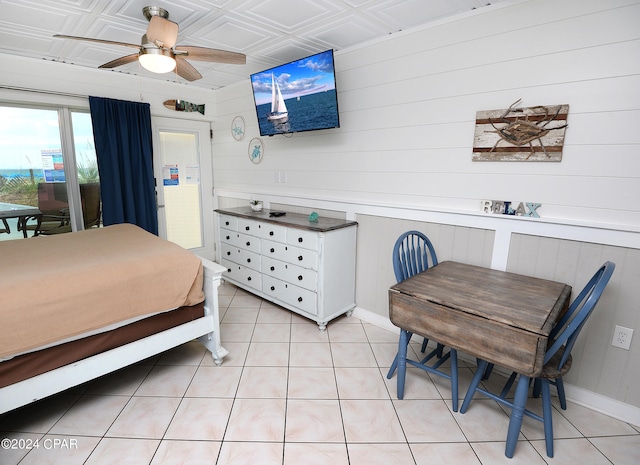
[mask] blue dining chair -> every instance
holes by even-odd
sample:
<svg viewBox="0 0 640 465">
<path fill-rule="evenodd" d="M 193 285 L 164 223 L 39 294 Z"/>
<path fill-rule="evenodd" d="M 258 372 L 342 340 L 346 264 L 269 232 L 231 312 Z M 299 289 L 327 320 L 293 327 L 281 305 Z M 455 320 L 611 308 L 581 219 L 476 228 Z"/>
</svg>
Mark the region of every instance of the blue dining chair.
<svg viewBox="0 0 640 465">
<path fill-rule="evenodd" d="M 407 363 L 430 373 L 445 377 L 451 380 L 453 409 L 457 411 L 458 400 L 457 389 L 457 352 L 453 349 L 443 355 L 444 346 L 438 343 L 436 347 L 419 362 L 406 358 L 407 348 L 413 334 L 410 328 L 400 328 L 399 348 L 386 377 L 390 379 L 398 369 L 397 393 L 398 399 L 403 399 Z M 401 282 L 429 268 L 438 264 L 436 253 L 432 243 L 424 233 L 415 230 L 411 230 L 402 234 L 396 241 L 393 250 L 392 260 L 396 281 Z M 451 360 L 451 375 L 439 370 L 440 366 L 450 358 Z M 428 339 L 424 337 L 420 351 L 425 352 L 428 344 Z M 435 362 L 431 365 L 426 364 L 435 357 Z"/>
<path fill-rule="evenodd" d="M 600 267 L 580 293 L 573 301 L 567 311 L 555 325 L 550 333 L 548 347 L 543 360 L 543 371 L 534 381 L 534 397 L 542 393 L 543 415 L 541 416 L 525 409 L 524 414 L 543 423 L 547 455 L 553 457 L 552 409 L 550 391 L 551 383 L 556 386 L 562 410 L 567 408 L 562 378 L 569 370 L 572 364 L 571 351 L 584 324 L 596 306 L 615 269 L 615 263 L 607 261 Z M 482 376 L 486 369 L 487 361 L 481 360 L 470 386 L 465 396 L 460 412 L 465 414 L 476 391 L 497 401 L 502 404 L 514 408 L 513 403 L 505 399 L 518 374 L 513 372 L 499 395 L 494 394 L 479 387 Z M 506 447 L 506 457 L 512 457 L 516 446 L 520 425 L 516 426 L 517 432 L 510 423 Z"/>
</svg>

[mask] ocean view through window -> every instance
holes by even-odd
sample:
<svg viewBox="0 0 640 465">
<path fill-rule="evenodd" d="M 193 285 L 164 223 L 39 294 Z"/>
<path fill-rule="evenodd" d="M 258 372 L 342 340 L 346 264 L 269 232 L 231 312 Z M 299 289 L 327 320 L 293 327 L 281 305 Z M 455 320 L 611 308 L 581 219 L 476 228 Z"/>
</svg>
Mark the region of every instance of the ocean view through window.
<svg viewBox="0 0 640 465">
<path fill-rule="evenodd" d="M 0 106 L 0 232 L 0 240 L 25 238 L 36 235 L 69 232 L 74 229 L 83 229 L 89 224 L 95 226 L 99 224 L 99 195 L 99 177 L 93 140 L 90 113 L 66 108 L 42 108 L 11 106 Z M 73 195 L 77 201 L 68 202 Z"/>
</svg>

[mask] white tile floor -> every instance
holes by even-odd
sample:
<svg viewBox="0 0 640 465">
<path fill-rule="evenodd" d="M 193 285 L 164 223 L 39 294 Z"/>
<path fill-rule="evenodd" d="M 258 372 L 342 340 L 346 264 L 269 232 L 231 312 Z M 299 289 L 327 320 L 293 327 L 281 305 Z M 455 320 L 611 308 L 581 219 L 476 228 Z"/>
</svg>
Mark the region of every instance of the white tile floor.
<svg viewBox="0 0 640 465">
<path fill-rule="evenodd" d="M 405 400 L 396 400 L 395 378 L 388 380 L 384 377 L 396 351 L 397 335 L 346 316 L 331 323 L 326 332 L 319 332 L 316 324 L 227 285 L 221 287 L 222 339 L 230 354 L 220 368 L 196 341 L 116 373 L 0 417 L 0 438 L 39 440 L 40 448 L 28 450 L 0 449 L 0 465 L 21 464 L 119 464 L 319 465 L 534 464 L 640 464 L 640 429 L 569 402 L 568 411 L 554 410 L 555 458 L 546 457 L 542 424 L 527 418 L 513 460 L 503 455 L 509 414 L 493 401 L 477 396 L 466 415 L 452 412 L 448 382 L 411 368 L 408 373 Z M 460 362 L 461 396 L 465 393 L 474 367 Z M 501 377 L 494 373 L 489 382 L 498 384 Z"/>
</svg>

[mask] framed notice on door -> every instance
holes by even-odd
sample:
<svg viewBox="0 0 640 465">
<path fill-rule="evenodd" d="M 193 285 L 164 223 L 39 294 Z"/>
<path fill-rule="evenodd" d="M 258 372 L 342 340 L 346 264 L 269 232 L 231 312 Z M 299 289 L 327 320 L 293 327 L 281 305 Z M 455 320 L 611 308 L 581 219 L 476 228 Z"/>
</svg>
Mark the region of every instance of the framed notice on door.
<svg viewBox="0 0 640 465">
<path fill-rule="evenodd" d="M 175 186 L 179 185 L 179 170 L 178 165 L 165 165 L 163 168 L 163 186 Z"/>
</svg>

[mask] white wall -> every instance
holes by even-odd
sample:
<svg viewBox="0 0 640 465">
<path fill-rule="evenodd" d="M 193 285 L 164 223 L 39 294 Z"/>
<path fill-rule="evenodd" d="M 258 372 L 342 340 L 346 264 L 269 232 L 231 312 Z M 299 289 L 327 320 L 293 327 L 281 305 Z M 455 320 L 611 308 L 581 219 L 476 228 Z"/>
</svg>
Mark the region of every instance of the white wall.
<svg viewBox="0 0 640 465">
<path fill-rule="evenodd" d="M 628 260 L 618 270 L 617 283 L 607 290 L 608 316 L 594 322 L 575 358 L 570 390 L 572 398 L 640 425 L 640 398 L 633 393 L 639 381 L 640 338 L 636 337 L 629 352 L 610 347 L 614 323 L 640 330 L 640 290 L 628 280 L 638 272 L 637 255 L 640 244 L 640 94 L 640 1 L 534 0 L 500 4 L 422 28 L 405 31 L 359 47 L 335 52 L 341 122 L 340 129 L 265 138 L 265 157 L 258 166 L 250 163 L 247 152 L 249 139 L 259 136 L 249 81 L 217 91 L 217 121 L 214 126 L 214 179 L 219 205 L 232 205 L 252 197 L 298 209 L 334 209 L 359 222 L 356 303 L 361 317 L 386 325 L 386 290 L 393 280 L 389 253 L 395 231 L 416 227 L 429 231 L 452 231 L 453 238 L 440 243 L 445 259 L 456 255 L 488 265 L 500 269 L 512 269 L 538 276 L 560 276 L 578 289 L 584 285 L 584 268 L 610 251 L 618 260 Z M 520 98 L 523 106 L 568 104 L 570 108 L 562 163 L 471 162 L 476 111 L 505 108 Z M 539 220 L 480 214 L 481 199 L 520 200 L 542 203 Z M 247 123 L 247 137 L 239 143 L 233 140 L 229 129 L 234 115 L 242 115 Z M 563 247 L 576 253 L 563 256 L 562 267 L 575 270 L 559 273 L 547 247 Z M 532 244 L 519 238 L 532 236 L 548 239 Z M 286 173 L 286 183 L 276 182 L 278 173 Z M 548 257 L 543 263 L 530 257 Z M 464 251 L 458 247 L 478 248 Z"/>
<path fill-rule="evenodd" d="M 640 159 L 637 155 L 640 136 L 637 123 L 640 118 L 639 36 L 640 6 L 637 1 L 538 0 L 491 7 L 431 27 L 402 32 L 373 44 L 335 53 L 341 118 L 341 129 L 265 139 L 266 155 L 260 167 L 247 164 L 247 141 L 234 143 L 228 129 L 234 114 L 242 114 L 248 123 L 248 137 L 258 133 L 248 81 L 219 92 L 215 183 L 220 187 L 243 190 L 249 189 L 341 201 L 477 213 L 481 199 L 525 200 L 543 203 L 540 213 L 544 218 L 611 225 L 617 228 L 639 230 Z M 570 110 L 562 163 L 484 163 L 471 161 L 475 117 L 478 110 L 506 108 L 519 98 L 524 106 L 569 104 Z M 274 183 L 274 171 L 287 171 L 287 184 Z"/>
<path fill-rule="evenodd" d="M 7 102 L 27 103 L 31 102 L 38 104 L 46 103 L 89 108 L 87 96 L 94 96 L 149 103 L 152 116 L 160 116 L 179 119 L 192 119 L 211 122 L 215 120 L 215 92 L 173 82 L 169 78 L 166 82 L 127 74 L 116 71 L 110 71 L 70 65 L 63 63 L 17 57 L 0 53 L 2 68 L 0 75 L 0 101 Z M 205 104 L 205 115 L 173 111 L 162 106 L 165 100 L 177 98 L 199 104 Z M 8 90 L 4 87 L 37 90 L 42 93 Z"/>
</svg>

